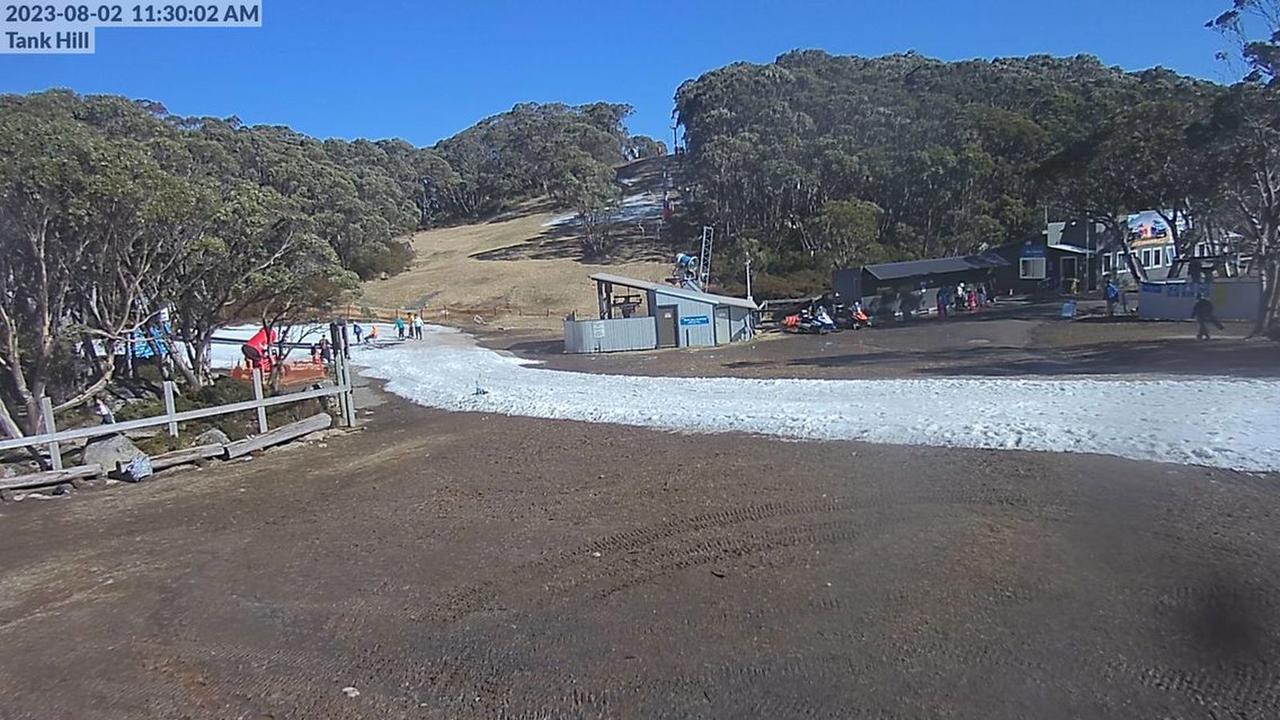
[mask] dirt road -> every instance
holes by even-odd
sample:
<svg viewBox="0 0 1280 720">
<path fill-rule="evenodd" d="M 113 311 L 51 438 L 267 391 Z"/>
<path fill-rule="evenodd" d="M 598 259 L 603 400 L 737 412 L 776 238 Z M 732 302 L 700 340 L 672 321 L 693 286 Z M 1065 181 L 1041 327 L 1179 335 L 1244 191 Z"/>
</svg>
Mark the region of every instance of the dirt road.
<svg viewBox="0 0 1280 720">
<path fill-rule="evenodd" d="M 433 412 L 392 399 L 375 408 L 365 431 L 238 464 L 57 501 L 0 505 L 0 718 L 423 718 L 1160 717 L 1275 718 L 1280 699 L 1280 478 L 1096 457 L 772 441 L 742 436 L 683 436 L 622 427 Z"/>
</svg>

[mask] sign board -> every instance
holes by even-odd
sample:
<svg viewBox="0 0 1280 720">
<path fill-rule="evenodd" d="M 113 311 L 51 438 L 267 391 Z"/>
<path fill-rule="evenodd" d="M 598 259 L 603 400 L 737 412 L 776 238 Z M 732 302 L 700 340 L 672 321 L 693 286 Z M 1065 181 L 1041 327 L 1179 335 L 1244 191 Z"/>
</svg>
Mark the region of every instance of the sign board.
<svg viewBox="0 0 1280 720">
<path fill-rule="evenodd" d="M 602 339 L 606 337 L 606 331 L 603 323 L 596 323 L 592 325 L 592 334 L 594 339 Z"/>
<path fill-rule="evenodd" d="M 1200 295 L 1206 296 L 1214 303 L 1216 317 L 1225 320 L 1255 320 L 1261 297 L 1261 284 L 1258 278 L 1218 279 L 1211 283 L 1199 283 L 1175 281 L 1142 282 L 1139 297 L 1138 316 L 1143 319 L 1189 320 L 1194 306 Z"/>
<path fill-rule="evenodd" d="M 1044 245 L 1042 245 L 1029 241 L 1024 244 L 1022 250 L 1021 257 L 1026 258 L 1045 257 L 1046 253 L 1046 249 Z"/>
<path fill-rule="evenodd" d="M 682 326 L 700 326 L 709 325 L 710 323 L 709 317 L 705 315 L 697 315 L 695 316 L 680 317 L 679 324 Z"/>
</svg>

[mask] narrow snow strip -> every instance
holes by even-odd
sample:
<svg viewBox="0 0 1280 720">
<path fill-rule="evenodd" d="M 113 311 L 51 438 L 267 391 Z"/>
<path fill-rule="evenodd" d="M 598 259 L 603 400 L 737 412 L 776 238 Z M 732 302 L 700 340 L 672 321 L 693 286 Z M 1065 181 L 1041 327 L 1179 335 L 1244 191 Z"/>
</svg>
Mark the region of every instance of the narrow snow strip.
<svg viewBox="0 0 1280 720">
<path fill-rule="evenodd" d="M 353 357 L 365 376 L 388 380 L 388 390 L 422 405 L 442 409 L 632 425 L 690 432 L 746 432 L 813 440 L 859 440 L 878 443 L 1108 454 L 1135 459 L 1221 467 L 1252 471 L 1280 471 L 1280 381 L 1212 378 L 1169 379 L 1027 378 L 939 378 L 888 380 L 836 380 L 642 377 L 587 374 L 539 369 L 529 362 L 483 348 L 459 331 L 431 326 L 425 340 L 386 348 L 357 348 Z"/>
</svg>

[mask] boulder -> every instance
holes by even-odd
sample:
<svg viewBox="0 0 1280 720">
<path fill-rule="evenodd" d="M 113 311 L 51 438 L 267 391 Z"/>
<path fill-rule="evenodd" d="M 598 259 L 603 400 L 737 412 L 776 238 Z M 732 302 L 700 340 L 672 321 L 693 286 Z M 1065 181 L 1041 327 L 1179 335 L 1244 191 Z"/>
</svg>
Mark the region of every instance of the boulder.
<svg viewBox="0 0 1280 720">
<path fill-rule="evenodd" d="M 230 438 L 221 430 L 215 427 L 207 430 L 197 436 L 194 442 L 196 446 L 217 444 L 224 445 L 230 442 Z"/>
<path fill-rule="evenodd" d="M 82 463 L 87 464 L 99 464 L 105 472 L 112 472 L 119 464 L 126 465 L 135 460 L 147 456 L 125 436 L 118 434 L 92 438 L 85 446 Z"/>
</svg>

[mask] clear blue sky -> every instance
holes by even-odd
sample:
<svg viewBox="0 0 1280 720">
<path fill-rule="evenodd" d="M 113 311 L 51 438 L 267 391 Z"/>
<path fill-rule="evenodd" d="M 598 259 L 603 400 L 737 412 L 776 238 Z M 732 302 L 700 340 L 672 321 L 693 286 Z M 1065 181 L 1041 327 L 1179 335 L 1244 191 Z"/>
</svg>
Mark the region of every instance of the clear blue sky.
<svg viewBox="0 0 1280 720">
<path fill-rule="evenodd" d="M 558 101 L 574 104 L 600 100 L 631 103 L 636 109 L 630 128 L 669 141 L 673 92 L 682 81 L 734 61 L 768 62 L 792 48 L 820 48 L 835 54 L 879 55 L 910 50 L 945 59 L 1023 55 L 1088 53 L 1130 70 L 1160 65 L 1219 82 L 1230 79 L 1214 55 L 1223 43 L 1202 24 L 1230 5 L 1229 0 L 929 0 L 814 2 L 754 2 L 750 0 L 694 0 L 665 3 L 459 0 L 264 0 L 262 29 L 99 29 L 96 56 L 0 56 L 0 92 L 25 92 L 64 86 L 83 93 L 113 93 L 162 101 L 172 112 L 189 115 L 238 116 L 247 123 L 286 124 L 317 137 L 401 137 L 423 146 L 522 101 Z"/>
</svg>

